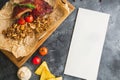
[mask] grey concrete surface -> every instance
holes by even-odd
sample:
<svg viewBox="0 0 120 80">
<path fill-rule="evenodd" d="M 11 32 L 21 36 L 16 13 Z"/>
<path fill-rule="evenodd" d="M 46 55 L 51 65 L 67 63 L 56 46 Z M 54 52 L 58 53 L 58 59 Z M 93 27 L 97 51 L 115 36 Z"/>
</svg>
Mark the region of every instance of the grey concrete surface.
<svg viewBox="0 0 120 80">
<path fill-rule="evenodd" d="M 79 7 L 93 10 L 102 12 L 107 13 L 111 15 L 108 28 L 105 42 L 104 46 L 99 70 L 98 75 L 98 79 L 96 80 L 120 80 L 120 0 L 102 0 L 101 4 L 100 2 L 99 4 L 98 0 L 85 0 L 79 1 L 81 0 L 76 0 L 76 2 L 73 2 L 73 0 L 69 0 L 76 8 L 74 12 L 63 22 L 60 26 L 45 42 L 42 46 L 44 46 L 48 47 L 49 51 L 48 55 L 47 55 L 41 59 L 47 61 L 50 69 L 52 73 L 58 76 L 62 75 L 64 78 L 64 80 L 83 80 L 81 79 L 66 75 L 63 74 L 66 61 L 70 44 L 72 33 L 74 26 L 76 18 L 76 15 Z M 18 68 L 5 56 L 1 53 L 0 54 L 0 80 L 18 80 L 16 73 L 17 73 Z M 35 75 L 34 73 L 35 69 L 39 66 L 36 66 L 31 63 L 31 59 L 36 55 L 38 55 L 39 57 L 38 51 L 38 49 L 34 54 L 24 65 L 28 66 L 32 71 L 33 72 L 32 76 L 30 80 L 39 80 L 39 76 Z"/>
</svg>

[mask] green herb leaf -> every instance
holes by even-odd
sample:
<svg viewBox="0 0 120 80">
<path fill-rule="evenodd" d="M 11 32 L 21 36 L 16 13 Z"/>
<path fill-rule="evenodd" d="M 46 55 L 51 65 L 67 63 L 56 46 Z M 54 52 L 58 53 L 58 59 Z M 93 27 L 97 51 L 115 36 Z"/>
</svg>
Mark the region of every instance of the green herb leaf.
<svg viewBox="0 0 120 80">
<path fill-rule="evenodd" d="M 15 7 L 17 4 L 17 6 L 26 7 L 32 9 L 36 8 L 35 7 L 35 5 L 29 3 L 25 4 L 20 4 L 14 3 Z"/>
<path fill-rule="evenodd" d="M 34 9 L 36 7 L 32 4 L 20 4 L 22 5 L 29 8 Z"/>
</svg>

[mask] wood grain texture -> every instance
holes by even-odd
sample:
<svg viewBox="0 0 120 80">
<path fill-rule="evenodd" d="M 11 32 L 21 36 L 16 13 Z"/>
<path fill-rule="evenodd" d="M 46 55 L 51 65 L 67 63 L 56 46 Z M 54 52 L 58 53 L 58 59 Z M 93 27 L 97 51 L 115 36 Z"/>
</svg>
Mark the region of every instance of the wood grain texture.
<svg viewBox="0 0 120 80">
<path fill-rule="evenodd" d="M 59 26 L 70 14 L 75 8 L 73 5 L 68 2 L 67 2 L 69 10 L 69 11 L 68 13 L 67 9 L 65 9 L 66 8 L 62 6 L 58 6 L 63 8 L 60 8 L 65 10 L 64 11 L 65 11 L 63 16 L 56 22 L 58 23 L 53 24 L 51 28 L 48 29 L 46 33 L 34 46 L 28 56 L 17 58 L 15 58 L 13 54 L 4 50 L 1 50 L 5 56 L 6 55 L 17 67 L 21 67 L 34 53 L 44 42 L 44 41 L 48 40 L 47 39 Z"/>
</svg>

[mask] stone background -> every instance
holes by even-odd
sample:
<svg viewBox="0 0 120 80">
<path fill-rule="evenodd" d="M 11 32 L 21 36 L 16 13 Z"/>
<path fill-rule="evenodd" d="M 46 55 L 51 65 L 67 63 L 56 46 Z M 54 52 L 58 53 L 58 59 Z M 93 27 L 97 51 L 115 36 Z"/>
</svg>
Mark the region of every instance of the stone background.
<svg viewBox="0 0 120 80">
<path fill-rule="evenodd" d="M 98 0 L 85 0 L 79 1 L 81 0 L 76 0 L 76 2 L 73 2 L 73 0 L 67 0 L 69 1 L 76 7 L 75 11 L 63 22 L 60 26 L 45 42 L 42 46 L 44 46 L 48 47 L 49 50 L 49 54 L 44 57 L 43 60 L 46 60 L 52 73 L 56 75 L 57 76 L 63 75 L 64 79 L 65 80 L 83 80 L 78 78 L 77 78 L 66 75 L 63 74 L 66 61 L 70 44 L 70 43 L 75 22 L 77 13 L 79 7 L 93 10 L 102 12 L 107 13 L 111 15 L 108 28 L 105 42 L 102 55 L 99 71 L 97 80 L 120 80 L 120 20 L 120 0 L 102 0 L 101 4 L 100 2 L 99 4 Z M 18 68 L 5 56 L 0 52 L 0 80 L 18 80 L 16 73 L 17 73 Z M 31 63 L 31 59 L 36 55 L 39 55 L 37 50 L 34 54 L 24 65 L 28 66 L 32 71 L 34 74 L 34 72 L 38 66 L 36 66 Z M 32 74 L 32 76 L 30 80 L 39 80 L 39 76 Z M 7 0 L 0 0 L 0 7 L 2 6 L 2 2 L 3 3 Z"/>
</svg>

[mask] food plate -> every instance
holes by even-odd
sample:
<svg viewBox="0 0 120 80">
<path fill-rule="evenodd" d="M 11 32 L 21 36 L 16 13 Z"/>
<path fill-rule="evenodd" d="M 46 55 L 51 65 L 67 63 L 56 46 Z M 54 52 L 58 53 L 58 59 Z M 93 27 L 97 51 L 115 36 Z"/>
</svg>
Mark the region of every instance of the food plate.
<svg viewBox="0 0 120 80">
<path fill-rule="evenodd" d="M 58 14 L 62 14 L 58 17 L 60 18 L 53 24 L 52 24 L 50 28 L 43 33 L 42 34 L 42 35 L 39 39 L 38 41 L 33 47 L 28 56 L 16 58 L 15 57 L 13 54 L 7 51 L 3 50 L 1 50 L 5 56 L 6 55 L 17 67 L 21 67 L 34 53 L 39 47 L 40 46 L 41 46 L 48 37 L 54 32 L 65 19 L 69 16 L 71 12 L 75 9 L 74 6 L 67 1 L 67 2 L 64 3 L 64 2 L 56 6 L 57 14 L 56 12 L 56 16 Z M 66 6 L 67 4 L 67 8 Z"/>
</svg>

